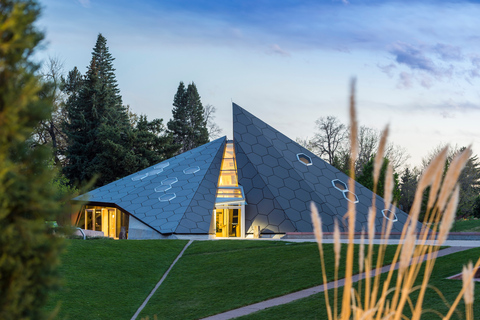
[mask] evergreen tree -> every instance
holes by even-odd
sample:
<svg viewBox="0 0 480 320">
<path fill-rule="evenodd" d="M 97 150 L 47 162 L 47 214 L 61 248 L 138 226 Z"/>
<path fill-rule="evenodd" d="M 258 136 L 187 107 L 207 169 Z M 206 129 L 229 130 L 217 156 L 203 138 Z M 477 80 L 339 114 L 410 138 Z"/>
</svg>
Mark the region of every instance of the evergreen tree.
<svg viewBox="0 0 480 320">
<path fill-rule="evenodd" d="M 472 216 L 478 219 L 479 217 L 480 219 L 480 195 L 479 195 L 475 197 L 474 203 L 472 211 Z"/>
<path fill-rule="evenodd" d="M 56 191 L 53 183 L 55 172 L 49 165 L 52 155 L 52 150 L 44 145 L 32 149 L 28 141 L 39 122 L 47 119 L 51 116 L 52 106 L 39 98 L 42 88 L 39 78 L 35 74 L 39 67 L 30 60 L 36 46 L 44 36 L 33 26 L 40 12 L 40 6 L 34 1 L 2 0 L 0 4 L 0 164 L 0 245 L 1 249 L 0 270 L 0 319 L 44 319 L 42 308 L 46 301 L 48 292 L 58 284 L 56 267 L 62 239 L 49 234 L 45 220 L 55 220 L 60 213 L 60 208 L 54 198 Z"/>
<path fill-rule="evenodd" d="M 415 192 L 417 188 L 418 178 L 418 174 L 411 170 L 407 167 L 403 172 L 400 178 L 400 195 L 399 208 L 408 213 L 412 207 L 415 195 Z"/>
<path fill-rule="evenodd" d="M 350 176 L 350 152 L 346 152 L 339 155 L 335 155 L 333 161 L 332 166 L 346 174 L 348 176 Z"/>
<path fill-rule="evenodd" d="M 135 140 L 134 151 L 139 160 L 138 166 L 138 170 L 140 170 L 165 160 L 173 156 L 178 149 L 173 143 L 173 138 L 171 134 L 166 132 L 162 119 L 155 119 L 149 123 L 145 115 L 140 115 L 134 129 Z"/>
<path fill-rule="evenodd" d="M 101 186 L 131 173 L 138 167 L 138 160 L 133 151 L 133 134 L 128 115 L 127 109 L 122 105 L 122 101 L 116 81 L 113 66 L 113 58 L 109 52 L 105 39 L 100 33 L 92 53 L 92 58 L 85 77 L 80 80 L 78 70 L 71 71 L 64 87 L 66 92 L 70 94 L 66 104 L 68 120 L 65 124 L 69 145 L 67 149 L 67 163 L 64 169 L 65 176 L 72 182 L 85 182 L 97 176 L 95 186 Z"/>
<path fill-rule="evenodd" d="M 458 184 L 460 188 L 460 192 L 457 210 L 457 217 L 467 217 L 474 214 L 474 209 L 476 198 L 480 192 L 480 163 L 477 155 L 472 155 L 467 162 L 458 179 Z M 447 160 L 445 165 L 444 174 L 445 175 L 451 163 L 456 155 L 465 150 L 465 146 L 460 148 L 455 147 L 450 149 L 447 155 Z M 421 160 L 425 169 L 435 156 L 442 150 L 444 146 L 438 146 L 426 157 Z M 428 201 L 428 193 L 424 197 L 424 202 Z"/>
<path fill-rule="evenodd" d="M 184 151 L 184 141 L 186 141 L 188 136 L 187 113 L 186 93 L 186 89 L 183 82 L 180 82 L 176 93 L 174 97 L 173 107 L 172 112 L 172 118 L 167 124 L 168 129 L 169 129 L 173 136 L 173 141 L 175 145 L 179 148 L 178 152 L 180 153 Z"/>
<path fill-rule="evenodd" d="M 182 81 L 180 83 L 174 98 L 172 113 L 172 118 L 167 125 L 173 136 L 174 142 L 179 148 L 179 153 L 187 151 L 209 142 L 207 125 L 204 116 L 205 112 L 199 95 L 196 86 L 193 82 L 186 89 Z"/>
<path fill-rule="evenodd" d="M 369 189 L 373 191 L 374 184 L 373 180 L 374 162 L 375 160 L 373 156 L 363 167 L 361 173 L 357 178 L 356 181 Z M 384 191 L 386 174 L 389 163 L 389 159 L 384 158 L 380 172 L 379 180 L 377 183 L 377 188 L 376 192 L 379 196 L 384 197 Z M 400 194 L 398 174 L 394 173 L 393 177 L 394 183 L 392 198 L 393 202 L 399 203 L 398 202 L 400 198 Z"/>
</svg>

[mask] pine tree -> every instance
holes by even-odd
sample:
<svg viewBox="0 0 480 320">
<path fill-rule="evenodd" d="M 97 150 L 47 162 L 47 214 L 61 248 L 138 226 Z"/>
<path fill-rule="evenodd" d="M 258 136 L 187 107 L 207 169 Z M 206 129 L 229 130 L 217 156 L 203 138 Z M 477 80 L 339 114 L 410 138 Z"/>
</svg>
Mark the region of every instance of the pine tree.
<svg viewBox="0 0 480 320">
<path fill-rule="evenodd" d="M 186 141 L 188 134 L 187 116 L 186 89 L 183 82 L 180 82 L 176 93 L 174 97 L 173 107 L 172 112 L 172 118 L 167 124 L 168 128 L 173 136 L 173 140 L 174 144 L 179 148 L 178 152 L 181 153 L 184 151 L 184 141 Z"/>
<path fill-rule="evenodd" d="M 167 125 L 173 136 L 174 142 L 179 148 L 179 153 L 180 153 L 190 150 L 206 143 L 209 142 L 207 125 L 204 116 L 205 112 L 199 95 L 196 86 L 193 82 L 185 89 L 183 82 L 180 83 L 174 98 L 172 113 L 172 118 Z"/>
<path fill-rule="evenodd" d="M 208 131 L 204 117 L 205 112 L 199 95 L 195 84 L 193 82 L 188 85 L 186 93 L 187 107 L 188 112 L 189 111 L 189 129 L 190 136 L 187 144 L 188 150 L 192 149 L 209 142 Z"/>
<path fill-rule="evenodd" d="M 138 167 L 138 171 L 165 160 L 173 156 L 177 150 L 177 148 L 173 143 L 173 138 L 171 134 L 166 132 L 162 119 L 155 119 L 149 122 L 145 115 L 140 115 L 136 124 L 134 131 L 135 138 L 134 151 L 139 160 Z"/>
<path fill-rule="evenodd" d="M 1 249 L 0 270 L 0 319 L 44 319 L 42 308 L 46 301 L 48 292 L 58 284 L 56 267 L 61 246 L 61 239 L 48 233 L 45 220 L 53 220 L 60 214 L 60 208 L 54 198 L 56 191 L 52 182 L 56 172 L 49 166 L 52 156 L 52 150 L 44 145 L 31 149 L 29 138 L 40 121 L 48 119 L 53 108 L 38 97 L 43 88 L 36 73 L 38 66 L 30 60 L 34 50 L 44 36 L 33 26 L 40 12 L 40 6 L 34 1 L 1 0 L 0 5 L 0 187 L 0 245 Z"/>
<path fill-rule="evenodd" d="M 417 189 L 418 175 L 407 167 L 403 172 L 402 176 L 400 178 L 400 198 L 399 205 L 402 210 L 408 213 L 412 207 L 416 189 Z"/>
<path fill-rule="evenodd" d="M 70 94 L 66 104 L 68 120 L 65 124 L 69 145 L 67 149 L 67 163 L 63 170 L 66 176 L 71 182 L 83 183 L 97 177 L 95 186 L 100 186 L 113 181 L 133 172 L 138 166 L 138 160 L 133 151 L 133 133 L 130 124 L 127 109 L 122 105 L 122 101 L 116 81 L 113 66 L 113 58 L 109 52 L 105 39 L 100 33 L 92 53 L 92 58 L 85 77 L 79 81 L 79 72 L 75 69 L 69 73 L 69 77 L 65 84 L 65 91 Z"/>
<path fill-rule="evenodd" d="M 357 176 L 356 181 L 369 189 L 373 191 L 374 184 L 373 179 L 374 163 L 375 159 L 373 156 L 363 167 L 361 173 Z M 384 158 L 380 172 L 379 180 L 377 184 L 377 188 L 376 192 L 379 196 L 384 197 L 384 191 L 385 181 L 387 170 L 390 161 L 386 158 Z M 394 172 L 393 177 L 394 186 L 392 193 L 394 203 L 395 201 L 397 204 L 400 198 L 400 194 L 398 174 Z"/>
</svg>

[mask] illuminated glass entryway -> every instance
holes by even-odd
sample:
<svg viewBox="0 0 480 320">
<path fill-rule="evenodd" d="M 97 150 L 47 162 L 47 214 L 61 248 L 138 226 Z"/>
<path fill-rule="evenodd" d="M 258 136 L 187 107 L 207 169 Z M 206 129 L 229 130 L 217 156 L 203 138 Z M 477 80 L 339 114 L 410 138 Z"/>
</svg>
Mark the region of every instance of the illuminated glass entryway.
<svg viewBox="0 0 480 320">
<path fill-rule="evenodd" d="M 117 208 L 111 207 L 89 206 L 84 206 L 77 217 L 76 226 L 82 229 L 103 232 L 103 236 L 117 239 L 122 238 L 128 238 L 128 228 L 129 216 Z"/>
<path fill-rule="evenodd" d="M 244 215 L 245 209 L 245 198 L 243 188 L 238 185 L 238 178 L 236 164 L 234 145 L 232 141 L 228 141 L 226 144 L 222 161 L 216 197 L 216 202 L 214 212 L 216 237 L 245 237 L 245 229 L 244 231 L 245 219 Z"/>
<path fill-rule="evenodd" d="M 225 207 L 220 209 L 216 209 L 216 237 L 241 237 L 241 223 L 240 225 L 241 218 L 240 214 L 241 208 L 231 207 Z"/>
</svg>

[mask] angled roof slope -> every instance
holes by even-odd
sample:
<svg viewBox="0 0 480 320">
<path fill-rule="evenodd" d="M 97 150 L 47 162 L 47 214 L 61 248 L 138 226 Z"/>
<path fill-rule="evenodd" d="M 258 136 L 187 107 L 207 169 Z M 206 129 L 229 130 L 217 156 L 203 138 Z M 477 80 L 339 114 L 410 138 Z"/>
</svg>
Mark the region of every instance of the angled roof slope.
<svg viewBox="0 0 480 320">
<path fill-rule="evenodd" d="M 340 227 L 348 207 L 347 190 L 342 191 L 331 182 L 338 179 L 348 186 L 349 177 L 343 173 L 236 104 L 233 104 L 234 141 L 237 152 L 237 163 L 239 178 L 239 184 L 243 185 L 248 205 L 246 209 L 246 226 L 247 230 L 253 225 L 261 225 L 265 232 L 312 232 L 309 205 L 311 201 L 315 202 L 319 210 L 325 231 L 333 231 L 334 219 L 338 220 Z M 357 232 L 367 225 L 368 209 L 371 205 L 373 194 L 369 189 L 355 182 L 355 193 L 358 198 L 356 224 L 355 228 Z M 376 201 L 377 210 L 375 223 L 376 231 L 380 231 L 385 219 L 381 211 L 385 206 L 382 198 L 377 196 Z M 397 208 L 396 213 L 398 221 L 393 223 L 393 231 L 401 231 L 408 216 Z M 312 161 L 311 165 L 306 165 L 298 159 L 297 154 L 303 154 L 309 157 Z M 261 200 L 261 195 L 269 201 L 268 205 Z M 283 217 L 280 212 L 284 213 Z"/>
<path fill-rule="evenodd" d="M 208 233 L 214 206 L 219 173 L 226 137 L 223 137 L 155 165 L 87 193 L 89 203 L 103 205 L 115 205 L 161 233 Z M 86 198 L 84 194 L 74 199 L 79 201 Z"/>
</svg>

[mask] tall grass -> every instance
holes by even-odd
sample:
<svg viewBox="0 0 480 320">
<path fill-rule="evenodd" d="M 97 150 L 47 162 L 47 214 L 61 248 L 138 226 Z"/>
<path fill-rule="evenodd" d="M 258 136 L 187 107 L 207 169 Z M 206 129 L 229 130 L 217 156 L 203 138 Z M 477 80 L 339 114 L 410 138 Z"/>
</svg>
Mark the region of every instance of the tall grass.
<svg viewBox="0 0 480 320">
<path fill-rule="evenodd" d="M 349 241 L 345 258 L 345 282 L 342 289 L 335 285 L 332 299 L 327 290 L 324 252 L 322 244 L 322 223 L 316 207 L 312 202 L 311 211 L 315 235 L 318 245 L 325 288 L 325 300 L 329 320 L 348 319 L 391 319 L 395 320 L 412 319 L 420 319 L 424 312 L 422 305 L 438 252 L 432 244 L 439 245 L 444 244 L 455 217 L 459 195 L 458 178 L 471 154 L 470 147 L 458 154 L 450 164 L 446 174 L 444 170 L 448 148 L 443 149 L 424 172 L 420 178 L 411 210 L 402 232 L 398 247 L 386 279 L 381 280 L 380 268 L 383 264 L 385 250 L 391 230 L 396 207 L 392 202 L 393 179 L 393 170 L 390 165 L 387 171 L 384 191 L 385 209 L 390 210 L 390 219 L 385 219 L 382 228 L 382 242 L 375 260 L 373 256 L 376 208 L 375 194 L 378 182 L 389 130 L 387 126 L 382 135 L 374 166 L 374 194 L 368 218 L 367 229 L 361 235 L 359 250 L 359 258 L 360 271 L 365 271 L 365 276 L 355 289 L 352 282 L 356 212 L 354 200 L 350 201 L 345 217 L 348 221 L 348 237 Z M 462 298 L 465 304 L 466 320 L 474 320 L 473 307 L 474 274 L 480 263 L 479 258 L 475 265 L 471 263 L 463 268 L 463 287 L 445 315 L 438 315 L 443 319 L 450 319 Z M 351 143 L 350 172 L 354 173 L 354 161 L 358 152 L 357 140 L 358 128 L 355 105 L 355 83 L 352 82 L 350 95 Z M 337 224 L 334 229 L 335 255 L 335 283 L 338 283 L 338 271 L 340 264 L 340 238 Z M 418 220 L 424 196 L 428 190 L 428 197 L 423 224 L 419 224 Z M 355 190 L 353 174 L 349 182 L 349 190 Z M 338 302 L 339 290 L 343 290 L 342 300 Z M 443 299 L 441 292 L 436 288 L 439 297 Z M 421 285 L 415 285 L 416 280 L 420 280 Z M 398 262 L 398 271 L 394 268 Z M 353 193 L 348 194 L 353 197 Z"/>
</svg>

